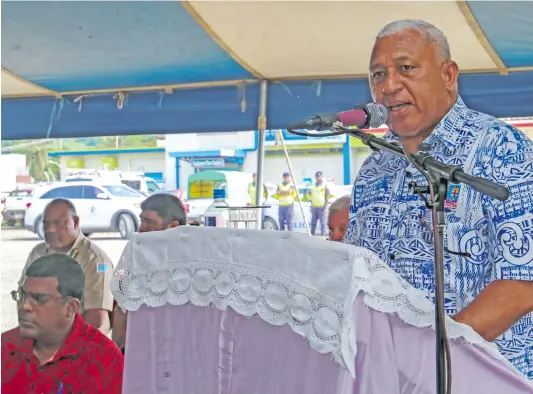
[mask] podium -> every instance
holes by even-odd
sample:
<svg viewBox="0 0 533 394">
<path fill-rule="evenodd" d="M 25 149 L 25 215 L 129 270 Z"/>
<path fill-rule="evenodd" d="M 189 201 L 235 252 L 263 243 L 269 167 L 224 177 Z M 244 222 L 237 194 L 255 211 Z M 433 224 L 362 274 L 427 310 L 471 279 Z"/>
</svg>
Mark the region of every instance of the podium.
<svg viewBox="0 0 533 394">
<path fill-rule="evenodd" d="M 125 249 L 112 279 L 112 291 L 120 307 L 128 312 L 128 319 L 123 394 L 129 394 L 341 394 L 429 394 L 435 392 L 435 341 L 433 305 L 424 295 L 406 282 L 368 250 L 293 233 L 200 227 L 180 227 L 160 232 L 135 234 Z M 452 394 L 515 394 L 533 393 L 533 386 L 499 352 L 496 346 L 485 341 L 469 327 L 449 319 L 446 323 L 452 358 Z"/>
</svg>

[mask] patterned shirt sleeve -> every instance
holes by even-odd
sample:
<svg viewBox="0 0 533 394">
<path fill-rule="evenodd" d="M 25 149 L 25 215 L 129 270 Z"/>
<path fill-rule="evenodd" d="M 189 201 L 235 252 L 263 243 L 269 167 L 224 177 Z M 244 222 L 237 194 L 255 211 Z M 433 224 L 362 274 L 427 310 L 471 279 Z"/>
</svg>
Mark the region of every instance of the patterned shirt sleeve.
<svg viewBox="0 0 533 394">
<path fill-rule="evenodd" d="M 488 229 L 489 259 L 491 266 L 491 277 L 486 279 L 494 280 L 507 279 L 533 281 L 533 142 L 522 132 L 508 125 L 500 125 L 489 131 L 481 145 L 475 158 L 473 175 L 482 177 L 508 187 L 510 194 L 508 200 L 503 202 L 489 197 L 482 196 L 484 211 L 489 223 Z"/>
<path fill-rule="evenodd" d="M 113 356 L 106 359 L 106 364 L 102 366 L 106 372 L 106 378 L 103 383 L 103 393 L 110 394 L 122 394 L 123 377 L 124 363 L 124 358 L 122 352 L 117 348 L 112 350 Z"/>
<path fill-rule="evenodd" d="M 1 392 L 16 392 L 17 389 L 21 389 L 20 385 L 15 378 L 19 372 L 20 364 L 19 360 L 13 356 L 12 351 L 16 349 L 16 345 L 15 345 L 20 337 L 20 332 L 17 328 L 4 332 L 1 336 Z"/>
</svg>

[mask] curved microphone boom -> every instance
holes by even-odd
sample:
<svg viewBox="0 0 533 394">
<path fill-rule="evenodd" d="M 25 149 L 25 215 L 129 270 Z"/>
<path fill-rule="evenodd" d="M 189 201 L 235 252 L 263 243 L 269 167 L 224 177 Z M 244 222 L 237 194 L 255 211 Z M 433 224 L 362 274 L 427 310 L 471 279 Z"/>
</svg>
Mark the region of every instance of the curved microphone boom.
<svg viewBox="0 0 533 394">
<path fill-rule="evenodd" d="M 317 115 L 302 122 L 296 122 L 291 124 L 286 128 L 290 133 L 294 130 L 314 130 L 318 131 L 325 130 L 330 130 L 336 122 L 342 123 L 345 127 L 350 126 L 355 126 L 362 129 L 371 128 L 376 128 L 382 125 L 386 122 L 388 115 L 387 109 L 383 105 L 375 103 L 370 103 L 360 107 L 356 108 L 352 110 L 335 113 Z M 325 134 L 320 135 L 325 137 Z"/>
</svg>

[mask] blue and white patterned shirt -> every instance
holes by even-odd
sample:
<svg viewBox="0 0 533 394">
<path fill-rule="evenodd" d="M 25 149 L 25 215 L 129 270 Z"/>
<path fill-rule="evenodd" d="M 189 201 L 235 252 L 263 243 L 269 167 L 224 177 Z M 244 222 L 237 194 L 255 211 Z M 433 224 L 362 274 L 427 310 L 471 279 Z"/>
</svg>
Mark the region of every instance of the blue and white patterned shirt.
<svg viewBox="0 0 533 394">
<path fill-rule="evenodd" d="M 504 202 L 484 196 L 465 185 L 450 184 L 446 201 L 446 221 L 445 246 L 449 252 L 445 252 L 445 307 L 448 314 L 454 314 L 469 304 L 489 282 L 500 279 L 508 279 L 533 281 L 533 142 L 520 131 L 494 117 L 471 110 L 459 99 L 425 142 L 432 146 L 432 155 L 443 162 L 463 167 L 466 173 L 492 180 L 509 188 L 511 197 Z M 405 159 L 383 151 L 372 153 L 363 165 L 356 179 L 353 192 L 349 227 L 344 242 L 370 249 L 413 286 L 425 292 L 434 302 L 434 254 L 431 211 L 426 208 L 421 198 L 409 190 L 409 183 L 414 181 L 419 185 L 427 185 L 423 176 Z M 522 318 L 496 340 L 501 352 L 519 371 L 533 380 L 533 317 L 531 313 Z M 399 139 L 390 131 L 384 138 L 390 141 Z"/>
</svg>

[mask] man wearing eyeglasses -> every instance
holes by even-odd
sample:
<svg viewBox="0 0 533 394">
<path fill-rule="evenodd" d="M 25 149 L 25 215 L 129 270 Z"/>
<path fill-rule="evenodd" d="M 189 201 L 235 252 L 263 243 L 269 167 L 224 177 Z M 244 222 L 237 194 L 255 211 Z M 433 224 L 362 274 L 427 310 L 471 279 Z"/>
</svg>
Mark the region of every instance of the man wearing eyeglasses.
<svg viewBox="0 0 533 394">
<path fill-rule="evenodd" d="M 117 394 L 121 393 L 124 361 L 122 353 L 112 341 L 94 327 L 84 322 L 80 312 L 82 302 L 85 279 L 82 267 L 72 258 L 63 254 L 49 254 L 35 260 L 28 268 L 21 286 L 11 294 L 17 305 L 19 326 L 2 334 L 1 339 L 1 349 L 2 377 L 1 392 L 8 394 L 41 393 L 58 393 Z"/>
<path fill-rule="evenodd" d="M 113 270 L 113 265 L 107 254 L 99 247 L 81 233 L 79 226 L 79 218 L 72 202 L 66 199 L 58 198 L 48 203 L 43 212 L 43 227 L 46 241 L 35 246 L 28 257 L 19 282 L 21 286 L 27 268 L 39 257 L 52 253 L 60 253 L 68 255 L 75 259 L 83 269 L 86 281 L 84 285 L 85 297 L 83 308 L 83 317 L 86 322 L 98 328 L 105 334 L 109 334 L 110 328 L 110 314 L 112 310 L 113 300 L 110 286 Z"/>
<path fill-rule="evenodd" d="M 444 287 L 445 309 L 454 319 L 470 326 L 488 341 L 495 341 L 501 353 L 529 379 L 533 379 L 533 157 L 533 143 L 519 130 L 491 116 L 469 109 L 458 94 L 458 65 L 452 60 L 447 39 L 439 29 L 425 21 L 406 20 L 390 23 L 378 33 L 370 59 L 369 76 L 370 88 L 374 101 L 387 107 L 389 112 L 388 125 L 390 130 L 384 138 L 400 144 L 406 152 L 416 153 L 421 143 L 428 144 L 434 157 L 449 164 L 463 167 L 466 173 L 493 181 L 509 188 L 511 196 L 505 203 L 483 195 L 466 185 L 450 184 L 444 202 L 447 225 L 445 235 Z M 423 200 L 412 192 L 409 184 L 427 185 L 424 176 L 405 159 L 380 150 L 371 154 L 360 170 L 355 182 L 350 222 L 345 242 L 369 248 L 409 283 L 424 292 L 433 300 L 435 295 L 434 255 L 431 211 L 426 208 Z"/>
</svg>

